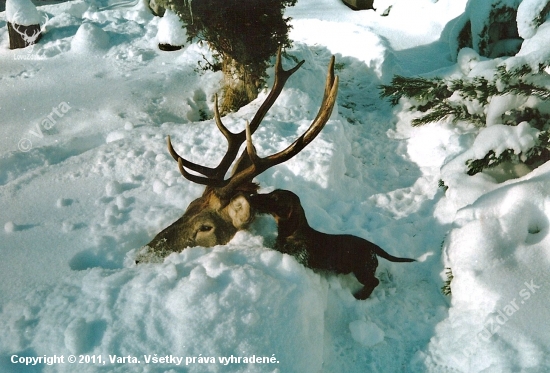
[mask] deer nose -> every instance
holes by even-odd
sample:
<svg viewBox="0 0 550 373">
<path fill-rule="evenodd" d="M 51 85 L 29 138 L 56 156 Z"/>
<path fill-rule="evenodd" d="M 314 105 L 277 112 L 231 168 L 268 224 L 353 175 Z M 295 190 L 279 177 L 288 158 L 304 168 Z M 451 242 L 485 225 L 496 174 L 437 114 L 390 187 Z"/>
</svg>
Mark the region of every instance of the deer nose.
<svg viewBox="0 0 550 373">
<path fill-rule="evenodd" d="M 184 248 L 193 247 L 195 246 L 195 241 L 194 237 L 190 237 L 185 240 L 183 244 Z"/>
</svg>

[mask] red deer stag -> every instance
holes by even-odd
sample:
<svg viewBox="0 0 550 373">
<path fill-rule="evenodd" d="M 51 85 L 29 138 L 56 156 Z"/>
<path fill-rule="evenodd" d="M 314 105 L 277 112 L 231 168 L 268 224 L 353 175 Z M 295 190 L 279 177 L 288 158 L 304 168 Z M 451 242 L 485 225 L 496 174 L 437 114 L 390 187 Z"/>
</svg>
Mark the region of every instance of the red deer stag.
<svg viewBox="0 0 550 373">
<path fill-rule="evenodd" d="M 174 149 L 168 136 L 167 143 L 169 152 L 178 163 L 180 171 L 184 177 L 192 182 L 206 186 L 202 196 L 191 202 L 182 217 L 159 233 L 138 255 L 135 263 L 144 262 L 160 261 L 172 252 L 179 252 L 188 247 L 199 246 L 209 247 L 228 243 L 238 230 L 246 228 L 254 217 L 248 199 L 251 194 L 256 194 L 259 186 L 252 182 L 254 178 L 269 168 L 288 160 L 297 154 L 315 138 L 330 118 L 336 99 L 338 87 L 338 77 L 334 75 L 334 56 L 329 65 L 323 100 L 317 115 L 306 132 L 284 150 L 264 158 L 257 157 L 251 137 L 259 126 L 262 120 L 281 92 L 288 78 L 301 67 L 303 60 L 290 70 L 283 70 L 281 62 L 281 52 L 279 48 L 275 68 L 275 78 L 272 89 L 245 130 L 238 133 L 231 133 L 221 121 L 216 97 L 214 109 L 216 125 L 227 140 L 228 146 L 226 153 L 217 167 L 211 168 L 193 163 L 183 158 Z M 240 146 L 246 141 L 246 147 L 235 163 L 230 177 L 225 180 L 225 175 L 238 154 Z M 187 169 L 202 175 L 192 174 Z"/>
</svg>

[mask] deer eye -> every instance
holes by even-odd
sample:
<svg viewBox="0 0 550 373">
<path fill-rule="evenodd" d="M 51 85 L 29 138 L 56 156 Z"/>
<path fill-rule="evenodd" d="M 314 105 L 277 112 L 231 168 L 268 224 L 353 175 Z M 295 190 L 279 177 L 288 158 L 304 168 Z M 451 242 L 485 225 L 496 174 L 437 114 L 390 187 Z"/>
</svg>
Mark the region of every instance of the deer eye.
<svg viewBox="0 0 550 373">
<path fill-rule="evenodd" d="M 208 232 L 212 230 L 213 228 L 212 226 L 208 225 L 202 225 L 199 227 L 199 231 L 202 232 Z"/>
</svg>

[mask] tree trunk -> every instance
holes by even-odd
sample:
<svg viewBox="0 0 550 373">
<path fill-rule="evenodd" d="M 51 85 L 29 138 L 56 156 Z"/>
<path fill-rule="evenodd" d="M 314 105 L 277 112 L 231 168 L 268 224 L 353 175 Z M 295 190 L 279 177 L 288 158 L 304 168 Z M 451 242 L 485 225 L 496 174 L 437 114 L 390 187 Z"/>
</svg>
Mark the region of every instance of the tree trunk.
<svg viewBox="0 0 550 373">
<path fill-rule="evenodd" d="M 145 3 L 148 8 L 152 13 L 155 16 L 163 17 L 166 10 L 164 7 L 159 4 L 157 0 L 145 0 Z"/>
<path fill-rule="evenodd" d="M 222 114 L 236 111 L 256 98 L 261 84 L 261 79 L 248 71 L 245 67 L 239 65 L 232 59 L 228 57 L 223 59 L 222 68 L 224 76 L 223 98 L 220 110 Z"/>
</svg>

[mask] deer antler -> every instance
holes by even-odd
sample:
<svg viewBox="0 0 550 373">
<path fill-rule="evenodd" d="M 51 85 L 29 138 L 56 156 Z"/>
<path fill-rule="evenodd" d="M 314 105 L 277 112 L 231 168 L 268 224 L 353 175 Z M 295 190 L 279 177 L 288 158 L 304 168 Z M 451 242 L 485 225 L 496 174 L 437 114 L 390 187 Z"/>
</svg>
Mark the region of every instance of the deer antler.
<svg viewBox="0 0 550 373">
<path fill-rule="evenodd" d="M 176 153 L 172 145 L 169 136 L 167 139 L 168 150 L 174 159 L 179 162 L 181 160 L 183 166 L 201 174 L 207 177 L 198 179 L 203 181 L 195 181 L 197 177 L 185 171 L 184 176 L 190 180 L 198 183 L 213 186 L 218 186 L 218 181 L 222 181 L 229 168 L 236 157 L 240 147 L 246 138 L 244 130 L 239 133 L 234 133 L 228 130 L 221 120 L 218 107 L 218 99 L 216 94 L 215 96 L 214 115 L 217 127 L 227 140 L 228 146 L 226 153 L 217 167 L 212 168 L 196 164 L 185 159 Z M 269 106 L 273 104 L 272 102 Z"/>
<path fill-rule="evenodd" d="M 253 178 L 271 167 L 286 161 L 297 154 L 318 135 L 330 117 L 336 100 L 338 87 L 338 77 L 334 77 L 334 56 L 330 61 L 323 100 L 318 113 L 307 131 L 286 149 L 273 155 L 263 158 L 258 157 L 252 143 L 251 137 L 281 92 L 286 82 L 291 75 L 300 68 L 304 61 L 299 62 L 295 67 L 289 70 L 283 70 L 281 62 L 281 50 L 279 47 L 275 68 L 275 80 L 271 91 L 256 113 L 251 122 L 247 124 L 245 130 L 238 133 L 232 133 L 223 125 L 219 114 L 216 95 L 215 102 L 215 120 L 219 129 L 228 141 L 228 150 L 219 165 L 214 168 L 199 165 L 182 158 L 174 149 L 168 136 L 167 143 L 169 152 L 178 163 L 180 171 L 184 177 L 193 182 L 216 188 L 219 195 L 228 195 L 243 183 L 251 182 Z M 246 140 L 248 145 L 236 165 L 247 156 L 252 161 L 240 169 L 238 165 L 229 179 L 224 180 L 225 175 L 236 156 L 241 145 Z M 186 169 L 187 168 L 205 176 L 200 176 L 189 173 Z"/>
<path fill-rule="evenodd" d="M 199 165 L 189 161 L 177 154 L 173 148 L 169 136 L 167 140 L 168 149 L 173 158 L 177 161 L 181 160 L 183 167 L 188 168 L 205 176 L 206 178 L 190 174 L 186 171 L 182 172 L 185 177 L 191 181 L 197 183 L 217 187 L 224 183 L 223 179 L 232 163 L 236 158 L 240 147 L 246 139 L 246 129 L 238 133 L 232 133 L 221 121 L 218 105 L 217 95 L 216 94 L 214 109 L 215 121 L 218 128 L 222 133 L 228 142 L 228 148 L 223 158 L 217 167 L 213 168 Z M 288 79 L 294 72 L 298 70 L 305 61 L 300 61 L 293 69 L 285 70 L 282 68 L 281 57 L 281 48 L 279 48 L 277 55 L 275 69 L 275 78 L 272 89 L 265 100 L 260 107 L 253 118 L 251 126 L 252 133 L 258 128 L 262 120 L 279 95 Z M 241 157 L 247 153 L 244 151 Z"/>
<path fill-rule="evenodd" d="M 247 143 L 247 152 L 252 162 L 252 165 L 231 177 L 222 189 L 230 190 L 239 185 L 245 181 L 250 181 L 256 176 L 268 169 L 278 164 L 285 162 L 295 156 L 309 144 L 320 132 L 324 127 L 330 117 L 336 100 L 338 87 L 338 77 L 334 77 L 334 57 L 332 57 L 329 67 L 329 71 L 323 101 L 316 117 L 306 132 L 285 149 L 277 153 L 261 159 L 257 154 L 251 138 L 252 134 L 251 126 L 247 123 L 246 129 Z"/>
</svg>

